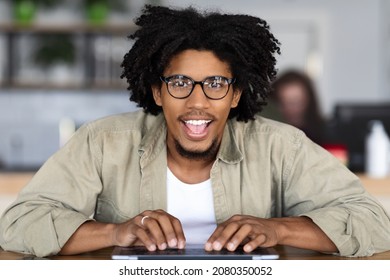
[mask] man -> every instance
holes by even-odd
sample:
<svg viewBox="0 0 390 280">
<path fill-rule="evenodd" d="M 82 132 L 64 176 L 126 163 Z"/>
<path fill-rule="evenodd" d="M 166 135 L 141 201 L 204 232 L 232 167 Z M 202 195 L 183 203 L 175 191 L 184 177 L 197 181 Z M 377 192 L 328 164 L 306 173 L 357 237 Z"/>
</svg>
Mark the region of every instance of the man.
<svg viewBox="0 0 390 280">
<path fill-rule="evenodd" d="M 169 247 L 183 248 L 189 243 L 202 243 L 207 251 L 226 249 L 233 251 L 241 244 L 248 253 L 258 246 L 271 246 L 282 244 L 349 256 L 363 256 L 390 249 L 390 219 L 383 209 L 363 188 L 357 178 L 328 153 L 312 142 L 300 131 L 295 128 L 263 118 L 259 115 L 275 72 L 275 53 L 279 52 L 278 41 L 274 38 L 265 22 L 257 18 L 243 15 L 201 14 L 193 9 L 177 10 L 160 7 L 146 7 L 143 14 L 137 21 L 140 28 L 132 37 L 136 42 L 123 61 L 123 76 L 128 80 L 131 99 L 143 107 L 142 111 L 108 117 L 83 126 L 64 147 L 46 162 L 33 179 L 21 192 L 16 202 L 7 210 L 0 223 L 1 245 L 4 249 L 26 252 L 41 256 L 53 254 L 75 254 L 115 245 L 124 246 L 144 245 L 150 251 L 163 250 Z"/>
</svg>

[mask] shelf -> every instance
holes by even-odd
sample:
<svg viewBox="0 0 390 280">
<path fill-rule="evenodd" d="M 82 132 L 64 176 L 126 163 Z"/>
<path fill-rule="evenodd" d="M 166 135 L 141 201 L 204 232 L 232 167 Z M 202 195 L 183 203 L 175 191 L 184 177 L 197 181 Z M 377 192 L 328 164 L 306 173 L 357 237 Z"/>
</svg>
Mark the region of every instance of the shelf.
<svg viewBox="0 0 390 280">
<path fill-rule="evenodd" d="M 37 90 L 41 89 L 48 90 L 77 90 L 81 89 L 96 90 L 107 90 L 105 89 L 114 90 L 126 90 L 128 85 L 124 81 L 123 83 L 119 82 L 94 82 L 89 85 L 82 84 L 78 83 L 39 83 L 41 84 L 33 83 L 24 83 L 16 82 L 11 85 L 1 84 L 0 82 L 0 89 L 17 89 L 22 90 L 26 89 L 33 90 Z"/>
<path fill-rule="evenodd" d="M 20 33 L 39 33 L 43 34 L 45 33 L 49 34 L 58 33 L 90 33 L 101 34 L 122 35 L 126 35 L 131 33 L 135 31 L 137 27 L 134 23 L 131 22 L 127 23 L 115 24 L 99 25 L 95 25 L 79 23 L 62 25 L 57 24 L 51 25 L 39 23 L 28 25 L 20 25 L 12 23 L 0 23 L 0 33 L 11 33 L 15 34 Z"/>
<path fill-rule="evenodd" d="M 135 31 L 137 27 L 134 23 L 114 23 L 102 25 L 94 25 L 76 22 L 67 24 L 51 24 L 35 23 L 31 25 L 20 25 L 13 23 L 0 23 L 0 36 L 5 39 L 3 54 L 5 63 L 3 75 L 0 79 L 0 89 L 37 89 L 60 90 L 65 89 L 69 90 L 88 89 L 126 89 L 126 83 L 122 82 L 119 77 L 121 71 L 119 68 L 123 56 L 117 56 L 119 54 L 127 52 L 129 43 L 126 37 Z M 31 40 L 28 42 L 34 42 L 35 36 L 51 34 L 68 34 L 73 36 L 72 39 L 77 49 L 78 54 L 75 56 L 80 59 L 76 65 L 82 69 L 83 80 L 75 82 L 69 81 L 57 83 L 47 80 L 42 82 L 33 80 L 24 81 L 23 76 L 19 76 L 19 69 L 24 69 L 26 61 L 26 57 L 29 57 L 31 50 L 24 47 L 27 43 L 20 44 L 21 40 Z M 42 71 L 31 64 L 29 70 L 33 69 L 39 71 Z"/>
</svg>

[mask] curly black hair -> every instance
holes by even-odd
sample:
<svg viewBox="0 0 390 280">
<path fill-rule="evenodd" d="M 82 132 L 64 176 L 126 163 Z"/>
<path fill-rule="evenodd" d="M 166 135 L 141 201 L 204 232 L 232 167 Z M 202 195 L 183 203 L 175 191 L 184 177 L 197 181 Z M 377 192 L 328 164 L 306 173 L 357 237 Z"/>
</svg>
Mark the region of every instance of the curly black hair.
<svg viewBox="0 0 390 280">
<path fill-rule="evenodd" d="M 228 63 L 236 80 L 234 86 L 243 91 L 238 106 L 230 111 L 229 118 L 237 117 L 237 121 L 247 121 L 254 118 L 255 114 L 261 111 L 266 102 L 267 97 L 271 87 L 271 83 L 276 75 L 275 63 L 276 65 L 275 53 L 280 54 L 279 42 L 269 30 L 268 24 L 262 19 L 247 15 L 223 14 L 215 11 L 202 13 L 191 7 L 183 9 L 174 9 L 166 7 L 145 5 L 142 15 L 135 20 L 136 25 L 140 27 L 129 38 L 136 41 L 125 57 L 121 65 L 123 72 L 120 78 L 126 78 L 130 92 L 130 100 L 135 102 L 147 112 L 155 115 L 163 110 L 153 100 L 152 86 L 161 85 L 160 77 L 172 58 L 180 52 L 190 49 L 211 51 L 220 59 Z"/>
</svg>

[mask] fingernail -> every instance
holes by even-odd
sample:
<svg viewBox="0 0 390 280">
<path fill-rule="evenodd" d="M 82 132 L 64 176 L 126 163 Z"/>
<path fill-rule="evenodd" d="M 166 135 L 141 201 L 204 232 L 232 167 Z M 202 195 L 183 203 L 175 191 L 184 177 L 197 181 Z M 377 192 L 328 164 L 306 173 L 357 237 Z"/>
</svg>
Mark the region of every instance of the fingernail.
<svg viewBox="0 0 390 280">
<path fill-rule="evenodd" d="M 162 243 L 159 247 L 160 250 L 165 250 L 167 248 L 167 244 L 166 243 Z"/>
<path fill-rule="evenodd" d="M 248 245 L 245 245 L 243 249 L 244 249 L 245 252 L 251 252 L 252 250 L 252 246 Z"/>
<path fill-rule="evenodd" d="M 149 251 L 155 251 L 156 249 L 156 245 L 153 244 L 148 247 Z"/>
<path fill-rule="evenodd" d="M 212 249 L 212 244 L 209 242 L 208 241 L 205 245 L 205 250 L 207 251 L 211 251 Z"/>
<path fill-rule="evenodd" d="M 218 251 L 222 249 L 222 244 L 216 241 L 216 242 L 213 243 L 213 247 L 215 251 L 216 249 Z"/>
<path fill-rule="evenodd" d="M 234 243 L 230 242 L 229 244 L 228 242 L 227 248 L 231 251 L 233 251 L 235 246 L 234 247 Z"/>
<path fill-rule="evenodd" d="M 177 239 L 173 238 L 175 239 L 171 239 L 168 243 L 170 247 L 176 247 L 177 245 Z"/>
<path fill-rule="evenodd" d="M 181 249 L 185 248 L 185 241 L 179 241 L 178 246 L 179 249 Z"/>
</svg>

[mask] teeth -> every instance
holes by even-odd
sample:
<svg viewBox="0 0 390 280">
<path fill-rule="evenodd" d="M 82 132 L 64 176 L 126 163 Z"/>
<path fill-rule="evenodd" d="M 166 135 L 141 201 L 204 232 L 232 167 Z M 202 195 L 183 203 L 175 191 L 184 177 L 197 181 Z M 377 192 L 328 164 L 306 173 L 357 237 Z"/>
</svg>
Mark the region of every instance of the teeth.
<svg viewBox="0 0 390 280">
<path fill-rule="evenodd" d="M 186 124 L 195 125 L 203 125 L 208 123 L 212 121 L 210 120 L 189 120 L 185 121 Z"/>
</svg>

